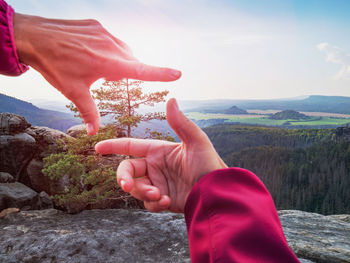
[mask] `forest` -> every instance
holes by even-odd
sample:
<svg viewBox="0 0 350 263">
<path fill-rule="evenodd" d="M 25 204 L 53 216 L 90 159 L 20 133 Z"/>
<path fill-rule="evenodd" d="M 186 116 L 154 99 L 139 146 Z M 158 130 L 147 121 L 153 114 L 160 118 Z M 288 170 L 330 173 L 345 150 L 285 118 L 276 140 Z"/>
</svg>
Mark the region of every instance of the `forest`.
<svg viewBox="0 0 350 263">
<path fill-rule="evenodd" d="M 325 214 L 337 214 L 350 213 L 350 127 L 341 127 L 333 129 L 289 129 L 221 124 L 205 128 L 204 130 L 212 141 L 219 154 L 230 167 L 241 167 L 252 171 L 261 179 L 273 197 L 277 209 L 294 209 Z"/>
</svg>

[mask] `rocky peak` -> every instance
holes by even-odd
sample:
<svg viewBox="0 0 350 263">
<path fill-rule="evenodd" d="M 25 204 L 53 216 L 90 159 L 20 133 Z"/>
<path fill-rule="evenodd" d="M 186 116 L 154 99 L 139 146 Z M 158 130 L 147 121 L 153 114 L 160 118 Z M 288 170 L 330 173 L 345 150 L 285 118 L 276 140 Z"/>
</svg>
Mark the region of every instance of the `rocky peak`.
<svg viewBox="0 0 350 263">
<path fill-rule="evenodd" d="M 1 113 L 0 116 L 0 135 L 11 135 L 23 132 L 26 129 L 31 126 L 26 120 L 24 117 L 15 114 L 9 113 Z"/>
</svg>

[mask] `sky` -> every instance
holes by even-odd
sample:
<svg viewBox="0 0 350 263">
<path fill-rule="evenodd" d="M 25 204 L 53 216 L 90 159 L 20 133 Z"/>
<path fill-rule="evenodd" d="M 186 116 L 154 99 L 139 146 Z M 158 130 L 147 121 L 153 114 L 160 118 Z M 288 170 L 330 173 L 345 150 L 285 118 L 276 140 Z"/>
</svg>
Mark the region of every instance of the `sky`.
<svg viewBox="0 0 350 263">
<path fill-rule="evenodd" d="M 350 96 L 350 1 L 345 0 L 200 0 L 59 0 L 7 0 L 17 12 L 55 18 L 70 19 L 95 18 L 111 33 L 128 44 L 137 58 L 144 63 L 175 68 L 182 71 L 182 79 L 171 83 L 147 82 L 143 84 L 145 92 L 166 89 L 170 91 L 169 97 L 175 97 L 181 100 L 222 99 L 266 99 L 295 97 L 315 94 L 320 95 Z M 18 78 L 0 76 L 0 92 L 25 100 L 42 99 L 64 101 L 64 97 L 42 78 L 33 68 Z M 98 87 L 102 81 L 97 81 L 93 87 Z"/>
</svg>

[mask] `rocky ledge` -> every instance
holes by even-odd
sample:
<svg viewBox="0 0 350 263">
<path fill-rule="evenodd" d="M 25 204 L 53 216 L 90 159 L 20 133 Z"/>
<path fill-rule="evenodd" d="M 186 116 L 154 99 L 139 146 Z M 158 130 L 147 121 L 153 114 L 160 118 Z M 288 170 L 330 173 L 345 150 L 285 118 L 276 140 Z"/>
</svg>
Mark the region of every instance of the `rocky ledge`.
<svg viewBox="0 0 350 263">
<path fill-rule="evenodd" d="M 71 215 L 52 209 L 36 211 L 24 211 L 17 213 L 11 213 L 0 219 L 0 262 L 8 263 L 21 262 L 157 262 L 190 262 L 188 248 L 185 222 L 182 215 L 167 213 L 154 214 L 141 210 L 127 210 L 119 209 L 83 211 L 81 214 Z M 299 211 L 286 210 L 278 212 L 289 244 L 298 257 L 304 262 L 338 263 L 350 262 L 350 215 L 325 216 Z"/>
<path fill-rule="evenodd" d="M 326 216 L 318 214 L 291 210 L 279 211 L 279 216 L 289 245 L 296 255 L 300 257 L 305 258 L 318 263 L 341 263 L 350 262 L 350 215 L 334 215 Z"/>
<path fill-rule="evenodd" d="M 107 262 L 168 262 L 177 263 L 190 262 L 187 246 L 186 228 L 183 217 L 180 215 L 169 213 L 152 214 L 142 210 L 90 210 L 74 215 L 66 214 L 57 210 L 50 209 L 37 211 L 27 211 L 8 215 L 0 220 L 0 262 L 6 263 L 31 262 Z"/>
</svg>

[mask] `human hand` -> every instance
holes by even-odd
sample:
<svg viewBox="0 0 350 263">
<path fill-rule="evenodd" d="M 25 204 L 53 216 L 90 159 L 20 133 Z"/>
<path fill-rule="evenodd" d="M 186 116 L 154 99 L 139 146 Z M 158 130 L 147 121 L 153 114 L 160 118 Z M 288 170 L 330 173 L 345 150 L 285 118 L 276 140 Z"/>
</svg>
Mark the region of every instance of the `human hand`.
<svg viewBox="0 0 350 263">
<path fill-rule="evenodd" d="M 180 111 L 178 107 L 175 99 L 170 99 L 167 104 L 167 120 L 169 124 L 183 142 L 175 143 L 158 140 L 148 140 L 128 138 L 113 139 L 100 142 L 95 146 L 97 152 L 103 154 L 119 154 L 136 156 L 142 158 L 136 159 L 128 159 L 121 162 L 117 171 L 117 181 L 124 191 L 129 192 L 137 199 L 144 201 L 145 207 L 150 211 L 156 212 L 168 209 L 173 212 L 183 212 L 186 200 L 192 188 L 201 177 L 214 170 L 227 167 L 218 155 L 206 134 Z"/>
<path fill-rule="evenodd" d="M 44 18 L 14 13 L 14 34 L 18 55 L 21 62 L 29 65 L 41 73 L 46 80 L 76 105 L 87 127 L 88 134 L 93 135 L 98 131 L 100 119 L 98 111 L 89 91 L 90 85 L 98 79 L 103 78 L 110 80 L 119 80 L 123 78 L 129 78 L 148 81 L 172 81 L 177 79 L 181 76 L 181 72 L 173 69 L 156 67 L 143 64 L 134 57 L 129 47 L 123 42 L 112 35 L 102 27 L 100 23 L 94 20 L 61 20 Z"/>
</svg>

